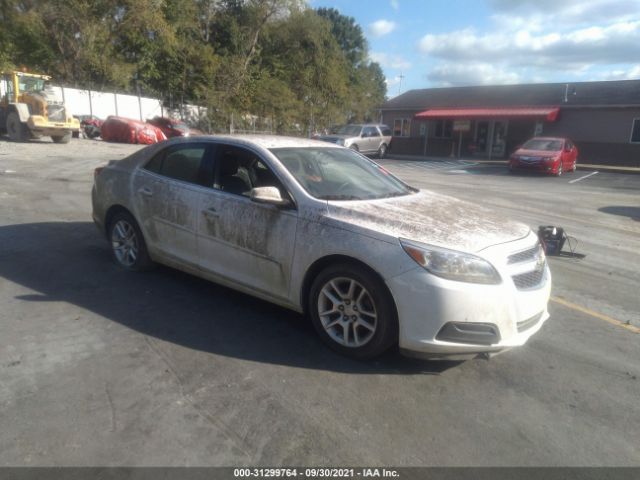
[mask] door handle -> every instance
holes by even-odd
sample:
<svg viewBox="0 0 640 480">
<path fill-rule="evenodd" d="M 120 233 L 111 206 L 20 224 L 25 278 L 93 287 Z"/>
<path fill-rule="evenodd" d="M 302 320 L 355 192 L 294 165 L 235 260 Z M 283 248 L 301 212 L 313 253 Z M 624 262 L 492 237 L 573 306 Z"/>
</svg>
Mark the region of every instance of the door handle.
<svg viewBox="0 0 640 480">
<path fill-rule="evenodd" d="M 202 211 L 203 214 L 208 217 L 215 218 L 219 217 L 219 214 L 215 208 L 211 207 Z"/>
<path fill-rule="evenodd" d="M 137 190 L 138 194 L 143 195 L 141 196 L 152 197 L 153 195 L 153 193 L 150 188 L 146 187 L 143 187 Z"/>
</svg>

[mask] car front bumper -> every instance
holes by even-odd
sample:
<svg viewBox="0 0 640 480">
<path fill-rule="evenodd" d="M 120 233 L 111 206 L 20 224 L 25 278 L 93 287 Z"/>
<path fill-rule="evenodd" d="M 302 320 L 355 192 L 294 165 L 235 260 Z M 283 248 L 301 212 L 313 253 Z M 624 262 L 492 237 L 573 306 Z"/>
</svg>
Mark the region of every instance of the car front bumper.
<svg viewBox="0 0 640 480">
<path fill-rule="evenodd" d="M 406 354 L 425 357 L 470 357 L 482 354 L 493 354 L 525 344 L 531 336 L 538 332 L 549 316 L 547 308 L 551 287 L 551 274 L 545 263 L 541 282 L 533 288 L 522 290 L 517 288 L 510 274 L 502 268 L 498 268 L 503 282 L 497 285 L 481 285 L 447 280 L 433 275 L 420 266 L 386 281 L 397 306 L 399 324 L 399 347 Z M 464 330 L 474 330 L 494 326 L 498 334 L 494 340 L 478 342 L 471 340 Z M 452 335 L 442 335 L 448 332 L 459 332 L 459 339 L 451 340 Z"/>
<path fill-rule="evenodd" d="M 533 162 L 529 162 L 511 159 L 509 163 L 510 168 L 514 170 L 525 170 L 538 172 L 543 173 L 551 173 L 557 170 L 557 162 L 553 161 L 543 160 Z"/>
</svg>

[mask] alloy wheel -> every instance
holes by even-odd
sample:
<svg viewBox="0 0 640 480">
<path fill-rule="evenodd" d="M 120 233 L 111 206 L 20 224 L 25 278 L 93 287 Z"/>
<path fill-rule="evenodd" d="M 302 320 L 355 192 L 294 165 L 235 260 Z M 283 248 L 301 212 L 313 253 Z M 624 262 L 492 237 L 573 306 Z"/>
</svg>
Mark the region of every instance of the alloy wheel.
<svg viewBox="0 0 640 480">
<path fill-rule="evenodd" d="M 120 264 L 126 267 L 132 267 L 135 263 L 139 254 L 139 247 L 137 235 L 135 229 L 130 223 L 123 219 L 119 219 L 113 228 L 111 238 L 113 252 L 116 259 Z"/>
<path fill-rule="evenodd" d="M 378 316 L 372 296 L 364 286 L 352 278 L 342 277 L 337 277 L 328 281 L 322 288 L 318 297 L 317 305 L 318 313 L 322 326 L 331 339 L 340 345 L 352 348 L 362 347 L 372 339 L 376 331 L 378 320 Z"/>
</svg>

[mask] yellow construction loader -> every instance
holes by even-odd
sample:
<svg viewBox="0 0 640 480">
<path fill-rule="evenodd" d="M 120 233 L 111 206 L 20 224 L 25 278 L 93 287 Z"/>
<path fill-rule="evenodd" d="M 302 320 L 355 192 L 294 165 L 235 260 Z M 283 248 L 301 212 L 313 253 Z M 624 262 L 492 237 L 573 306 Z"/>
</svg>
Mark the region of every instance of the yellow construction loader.
<svg viewBox="0 0 640 480">
<path fill-rule="evenodd" d="M 79 121 L 73 117 L 55 91 L 48 87 L 49 76 L 29 73 L 21 71 L 0 72 L 0 132 L 5 131 L 12 141 L 23 141 L 44 136 L 50 136 L 55 143 L 68 143 L 72 136 L 73 132 L 78 132 L 80 128 Z"/>
</svg>

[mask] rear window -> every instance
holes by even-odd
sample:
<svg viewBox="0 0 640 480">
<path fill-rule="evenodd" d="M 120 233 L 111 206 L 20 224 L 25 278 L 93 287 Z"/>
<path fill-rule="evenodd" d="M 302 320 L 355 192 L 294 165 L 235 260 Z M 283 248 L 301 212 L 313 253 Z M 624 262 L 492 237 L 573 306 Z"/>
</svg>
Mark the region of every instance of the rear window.
<svg viewBox="0 0 640 480">
<path fill-rule="evenodd" d="M 383 126 L 379 128 L 381 131 L 383 136 L 392 136 L 392 132 L 390 128 L 386 126 Z"/>
</svg>

